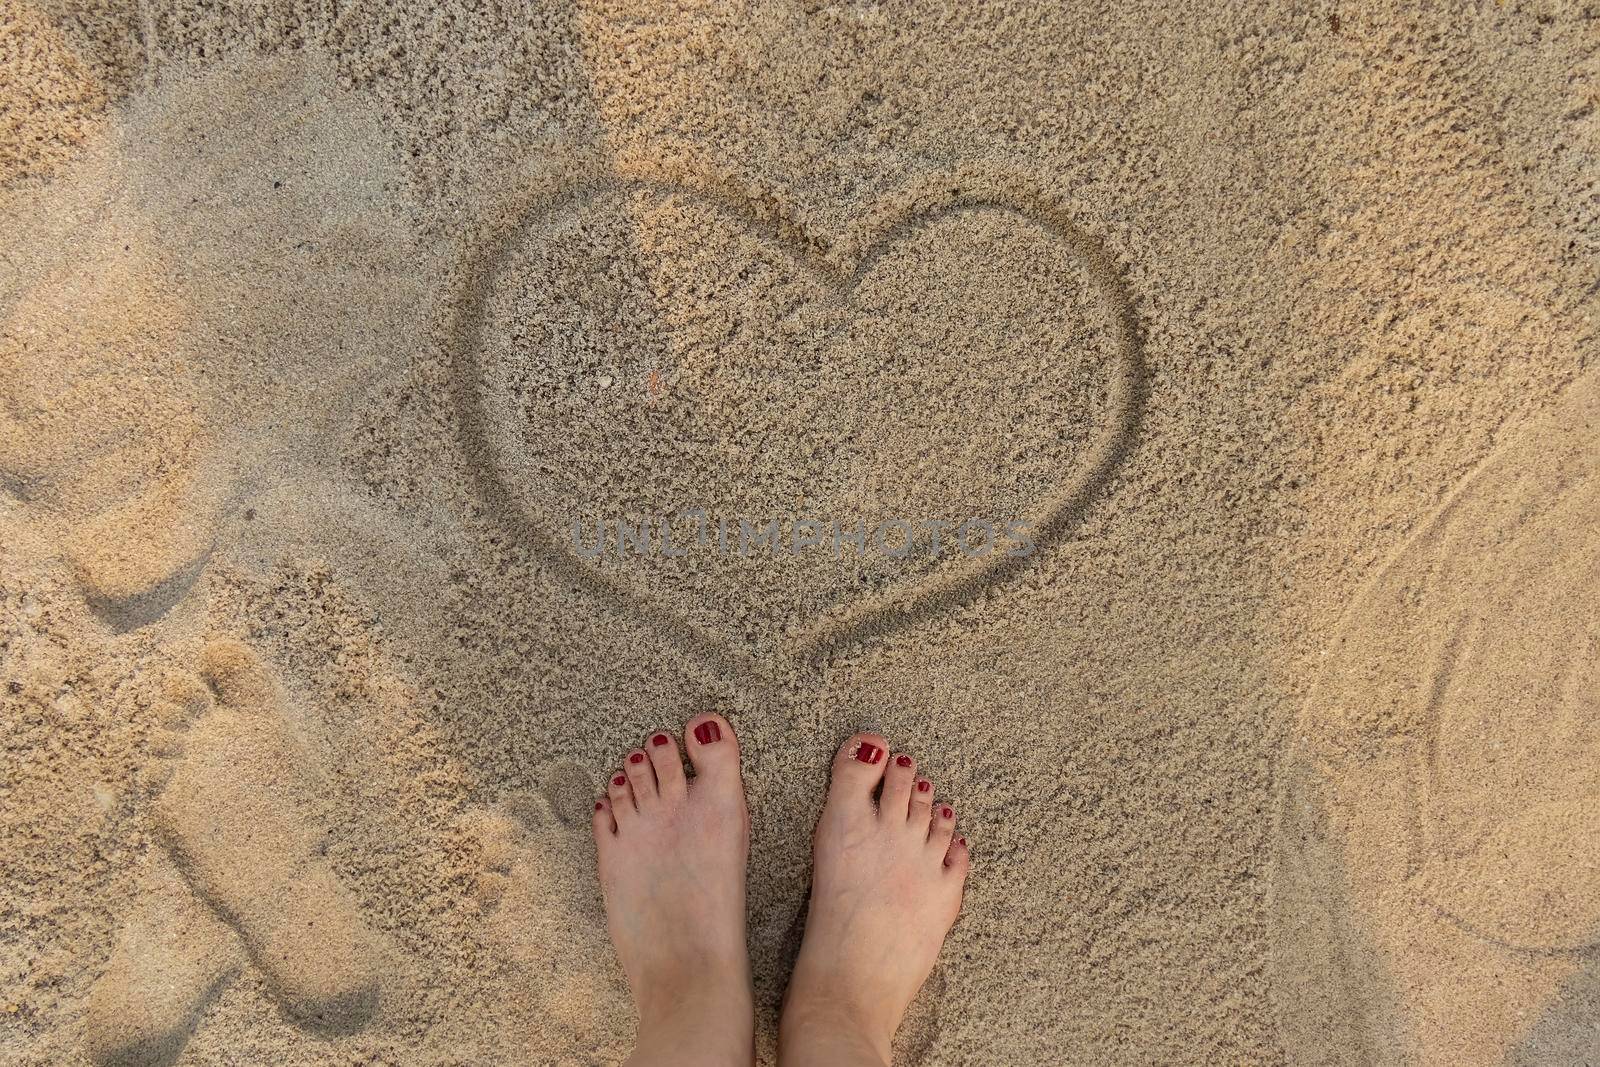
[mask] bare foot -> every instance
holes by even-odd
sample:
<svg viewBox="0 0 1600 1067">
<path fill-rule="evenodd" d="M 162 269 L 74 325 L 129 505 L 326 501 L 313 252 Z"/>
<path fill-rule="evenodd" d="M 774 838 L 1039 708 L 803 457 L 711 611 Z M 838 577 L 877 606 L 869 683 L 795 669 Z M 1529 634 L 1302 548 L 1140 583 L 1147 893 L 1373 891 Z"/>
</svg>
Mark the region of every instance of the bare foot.
<svg viewBox="0 0 1600 1067">
<path fill-rule="evenodd" d="M 753 1000 L 746 935 L 745 884 L 748 853 L 748 819 L 736 739 L 727 720 L 713 714 L 690 719 L 683 738 L 696 776 L 687 779 L 677 744 L 669 734 L 659 731 L 626 756 L 609 780 L 607 796 L 596 802 L 593 823 L 609 930 L 640 1014 L 638 1043 L 629 1065 L 748 1065 L 754 1063 Z"/>
<path fill-rule="evenodd" d="M 786 1067 L 889 1064 L 891 1040 L 909 1004 L 931 972 L 944 939 L 959 911 L 970 857 L 964 838 L 955 836 L 955 810 L 945 802 L 934 803 L 932 783 L 918 775 L 911 756 L 891 754 L 882 736 L 860 733 L 849 740 L 835 758 L 830 791 L 815 834 L 813 883 L 804 939 L 787 995 L 780 1027 L 780 1058 Z M 881 798 L 873 801 L 881 781 Z"/>
</svg>

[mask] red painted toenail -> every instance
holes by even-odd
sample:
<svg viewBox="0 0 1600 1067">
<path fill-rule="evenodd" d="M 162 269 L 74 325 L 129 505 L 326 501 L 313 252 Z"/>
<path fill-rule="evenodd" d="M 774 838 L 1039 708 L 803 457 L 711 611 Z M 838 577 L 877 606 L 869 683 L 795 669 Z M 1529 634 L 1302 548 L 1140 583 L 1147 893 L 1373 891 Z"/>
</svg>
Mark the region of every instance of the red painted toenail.
<svg viewBox="0 0 1600 1067">
<path fill-rule="evenodd" d="M 633 764 L 638 764 L 643 762 L 646 758 L 644 753 L 640 752 L 636 752 L 629 755 L 629 762 Z"/>
<path fill-rule="evenodd" d="M 912 759 L 907 755 L 901 755 L 896 757 L 896 764 L 902 767 L 908 767 L 912 766 Z"/>
<path fill-rule="evenodd" d="M 954 813 L 952 808 L 946 806 L 941 809 L 941 814 L 943 818 L 948 819 L 952 818 Z"/>
<path fill-rule="evenodd" d="M 605 805 L 603 801 L 596 801 L 595 806 L 595 810 L 598 811 L 604 810 Z"/>
<path fill-rule="evenodd" d="M 612 785 L 619 787 L 626 785 L 627 780 L 625 775 L 618 773 L 612 780 Z"/>
<path fill-rule="evenodd" d="M 666 734 L 658 733 L 652 736 L 651 741 L 652 745 L 658 747 L 667 745 L 670 741 Z"/>
<path fill-rule="evenodd" d="M 701 724 L 694 729 L 694 735 L 697 741 L 702 744 L 711 744 L 721 740 L 721 733 L 719 725 L 715 722 L 708 721 Z"/>
<path fill-rule="evenodd" d="M 882 749 L 870 743 L 860 742 L 854 759 L 867 764 L 877 764 L 882 759 L 883 753 Z"/>
<path fill-rule="evenodd" d="M 924 780 L 917 782 L 916 788 L 918 792 L 925 793 L 931 791 L 931 782 Z"/>
<path fill-rule="evenodd" d="M 955 840 L 958 845 L 965 847 L 966 843 L 966 840 L 964 836 L 958 836 Z"/>
</svg>

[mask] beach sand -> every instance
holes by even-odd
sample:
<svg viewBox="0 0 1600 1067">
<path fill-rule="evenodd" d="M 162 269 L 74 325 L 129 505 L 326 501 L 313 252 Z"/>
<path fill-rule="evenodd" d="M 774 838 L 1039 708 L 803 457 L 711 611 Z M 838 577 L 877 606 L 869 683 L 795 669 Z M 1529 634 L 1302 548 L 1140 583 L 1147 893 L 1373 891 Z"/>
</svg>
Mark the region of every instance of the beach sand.
<svg viewBox="0 0 1600 1067">
<path fill-rule="evenodd" d="M 1580 3 L 1226 5 L 832 4 L 204 4 L 189 0 L 0 0 L 0 1063 L 617 1063 L 635 1025 L 594 882 L 589 805 L 622 752 L 701 709 L 723 710 L 740 732 L 753 827 L 749 923 L 764 1064 L 804 922 L 810 834 L 835 744 L 868 725 L 911 752 L 957 811 L 975 858 L 962 915 L 898 1039 L 902 1064 L 1221 1063 L 1573 1064 L 1600 1061 L 1600 346 L 1600 15 Z"/>
</svg>

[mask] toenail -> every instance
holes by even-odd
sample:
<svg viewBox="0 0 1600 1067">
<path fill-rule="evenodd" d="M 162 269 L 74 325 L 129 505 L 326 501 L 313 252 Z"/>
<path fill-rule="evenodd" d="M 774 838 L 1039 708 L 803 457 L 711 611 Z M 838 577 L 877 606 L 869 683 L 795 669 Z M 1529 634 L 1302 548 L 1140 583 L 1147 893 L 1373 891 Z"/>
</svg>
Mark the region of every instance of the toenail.
<svg viewBox="0 0 1600 1067">
<path fill-rule="evenodd" d="M 965 847 L 966 845 L 966 840 L 964 836 L 957 836 L 955 840 L 958 845 Z"/>
<path fill-rule="evenodd" d="M 595 811 L 599 811 L 604 810 L 605 805 L 603 801 L 596 800 L 595 805 Z"/>
<path fill-rule="evenodd" d="M 715 722 L 708 721 L 701 724 L 695 728 L 693 732 L 697 741 L 703 745 L 717 742 L 721 740 L 721 733 L 719 725 Z"/>
<path fill-rule="evenodd" d="M 626 776 L 620 773 L 613 777 L 612 782 L 613 785 L 619 787 L 626 785 L 627 781 Z"/>
<path fill-rule="evenodd" d="M 917 782 L 916 788 L 918 792 L 925 793 L 931 791 L 931 782 L 925 780 Z"/>
<path fill-rule="evenodd" d="M 866 764 L 877 764 L 882 758 L 884 750 L 868 742 L 860 742 L 855 755 L 855 759 Z"/>
<path fill-rule="evenodd" d="M 651 741 L 652 745 L 658 747 L 668 745 L 669 739 L 664 733 L 658 733 L 652 736 Z"/>
<path fill-rule="evenodd" d="M 642 763 L 646 758 L 644 753 L 640 752 L 635 752 L 630 754 L 628 758 L 630 763 L 635 764 Z"/>
<path fill-rule="evenodd" d="M 907 755 L 901 755 L 896 757 L 896 764 L 902 767 L 908 767 L 912 766 L 912 759 Z"/>
<path fill-rule="evenodd" d="M 943 818 L 948 819 L 953 817 L 953 808 L 946 806 L 941 809 L 941 814 Z"/>
</svg>

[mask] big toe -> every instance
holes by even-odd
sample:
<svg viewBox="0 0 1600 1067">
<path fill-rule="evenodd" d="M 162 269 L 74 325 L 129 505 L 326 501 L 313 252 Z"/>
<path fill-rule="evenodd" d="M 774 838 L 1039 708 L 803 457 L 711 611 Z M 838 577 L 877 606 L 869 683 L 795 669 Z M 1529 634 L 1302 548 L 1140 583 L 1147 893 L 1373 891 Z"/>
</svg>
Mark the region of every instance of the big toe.
<svg viewBox="0 0 1600 1067">
<path fill-rule="evenodd" d="M 888 742 L 877 733 L 863 732 L 852 735 L 841 747 L 835 757 L 829 793 L 829 803 L 869 804 L 874 790 L 883 779 L 888 757 Z"/>
<path fill-rule="evenodd" d="M 737 738 L 731 725 L 722 715 L 708 713 L 692 717 L 686 725 L 684 734 L 686 752 L 695 772 L 696 786 L 723 789 L 740 789 L 740 755 Z"/>
<path fill-rule="evenodd" d="M 223 703 L 242 709 L 269 702 L 274 692 L 272 681 L 261 661 L 249 647 L 236 640 L 223 638 L 213 641 L 201 653 L 200 672 Z"/>
</svg>

